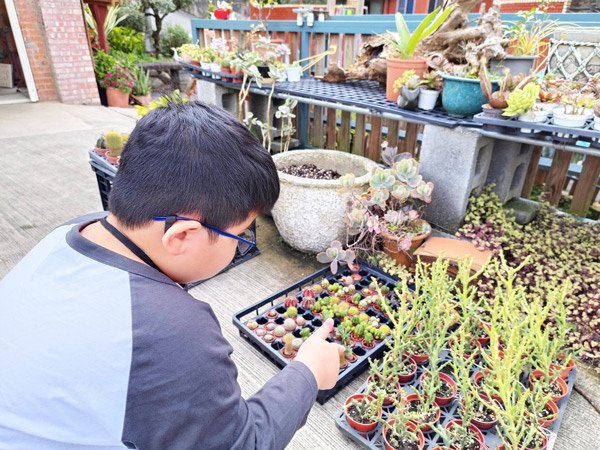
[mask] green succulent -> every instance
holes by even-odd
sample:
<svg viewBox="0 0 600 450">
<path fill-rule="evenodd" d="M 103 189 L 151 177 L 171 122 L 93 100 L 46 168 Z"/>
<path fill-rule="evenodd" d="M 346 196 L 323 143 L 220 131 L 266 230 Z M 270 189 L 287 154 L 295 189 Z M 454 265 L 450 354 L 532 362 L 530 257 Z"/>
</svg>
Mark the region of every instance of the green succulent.
<svg viewBox="0 0 600 450">
<path fill-rule="evenodd" d="M 508 107 L 504 109 L 503 116 L 512 117 L 525 114 L 530 111 L 539 95 L 540 87 L 534 83 L 529 83 L 522 89 L 516 89 L 509 94 L 507 101 Z"/>
</svg>

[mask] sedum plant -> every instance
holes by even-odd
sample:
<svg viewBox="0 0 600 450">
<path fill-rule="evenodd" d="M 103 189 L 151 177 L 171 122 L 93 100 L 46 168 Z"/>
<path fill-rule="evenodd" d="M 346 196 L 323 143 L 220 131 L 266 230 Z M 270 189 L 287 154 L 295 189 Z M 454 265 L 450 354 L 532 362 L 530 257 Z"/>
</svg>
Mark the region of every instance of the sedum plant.
<svg viewBox="0 0 600 450">
<path fill-rule="evenodd" d="M 533 108 L 540 91 L 539 85 L 533 83 L 529 83 L 522 89 L 517 88 L 508 95 L 507 102 L 508 106 L 504 109 L 503 116 L 512 117 L 526 114 Z"/>
</svg>

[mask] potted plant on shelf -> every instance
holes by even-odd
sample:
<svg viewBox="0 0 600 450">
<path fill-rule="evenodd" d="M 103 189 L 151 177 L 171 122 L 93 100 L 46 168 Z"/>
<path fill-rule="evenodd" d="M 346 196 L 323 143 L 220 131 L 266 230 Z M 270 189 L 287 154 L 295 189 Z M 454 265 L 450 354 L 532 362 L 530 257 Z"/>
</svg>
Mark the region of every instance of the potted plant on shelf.
<svg viewBox="0 0 600 450">
<path fill-rule="evenodd" d="M 181 59 L 185 63 L 200 66 L 200 51 L 201 51 L 200 47 L 196 44 L 187 43 L 182 45 L 176 49 L 177 54 Z"/>
<path fill-rule="evenodd" d="M 112 130 L 105 133 L 104 138 L 105 143 L 108 150 L 105 156 L 108 162 L 115 165 L 119 165 L 119 159 L 124 146 L 128 136 L 116 131 Z"/>
<path fill-rule="evenodd" d="M 134 72 L 135 76 L 135 80 L 134 85 L 132 92 L 132 98 L 139 104 L 143 106 L 148 106 L 151 100 L 151 85 L 149 72 L 140 67 L 136 67 Z"/>
<path fill-rule="evenodd" d="M 298 82 L 301 80 L 302 72 L 302 68 L 299 62 L 296 61 L 286 66 L 286 70 L 287 80 L 290 82 Z"/>
<path fill-rule="evenodd" d="M 423 75 L 421 82 L 421 85 L 418 103 L 418 108 L 429 111 L 435 108 L 438 98 L 442 88 L 442 80 L 437 71 L 430 71 Z"/>
<path fill-rule="evenodd" d="M 382 431 L 385 450 L 394 450 L 415 449 L 422 450 L 425 444 L 423 432 L 419 429 L 415 423 L 410 420 L 409 416 L 402 407 L 398 407 L 392 412 L 388 413 L 387 420 L 379 419 L 380 422 L 383 423 Z"/>
<path fill-rule="evenodd" d="M 527 11 L 523 11 L 516 14 L 521 17 L 518 21 L 510 23 L 505 33 L 509 54 L 503 59 L 492 59 L 490 62 L 491 72 L 500 72 L 506 67 L 512 75 L 527 74 L 533 69 L 535 62 L 541 55 L 542 59 L 547 52 L 547 41 L 558 27 L 559 21 L 549 19 L 546 13 L 536 8 Z"/>
<path fill-rule="evenodd" d="M 383 35 L 384 38 L 390 48 L 389 54 L 387 59 L 386 92 L 386 98 L 392 101 L 396 101 L 398 96 L 394 91 L 393 87 L 395 80 L 401 77 L 406 70 L 414 70 L 419 76 L 423 74 L 427 71 L 427 64 L 425 59 L 415 56 L 415 51 L 418 44 L 424 39 L 429 36 L 439 28 L 454 8 L 450 7 L 445 9 L 437 8 L 426 16 L 411 34 L 402 13 L 396 13 L 395 17 L 396 27 L 396 33 L 389 32 Z"/>
<path fill-rule="evenodd" d="M 515 117 L 520 121 L 524 122 L 539 123 L 545 122 L 548 116 L 548 111 L 542 108 L 537 109 L 536 104 L 540 89 L 539 85 L 533 83 L 529 83 L 522 89 L 517 88 L 507 96 L 507 107 L 504 109 L 503 116 L 510 117 Z M 534 130 L 525 128 L 521 128 L 521 132 L 528 133 L 536 132 Z"/>
<path fill-rule="evenodd" d="M 413 69 L 404 72 L 403 75 L 394 82 L 394 92 L 398 92 L 399 94 L 397 101 L 399 107 L 412 110 L 417 107 L 419 95 L 419 88 L 421 84 L 421 81 L 419 77 Z"/>
<path fill-rule="evenodd" d="M 129 104 L 129 95 L 132 91 L 135 81 L 133 75 L 129 69 L 118 64 L 113 67 L 111 71 L 107 72 L 104 77 L 100 82 L 100 86 L 106 89 L 106 93 L 108 106 L 127 108 Z"/>
<path fill-rule="evenodd" d="M 463 117 L 472 116 L 482 111 L 482 105 L 486 104 L 486 99 L 480 78 L 481 69 L 477 66 L 466 65 L 468 66 L 455 66 L 453 71 L 439 73 L 443 80 L 442 101 L 442 106 L 450 116 L 462 118 Z M 499 82 L 495 80 L 491 80 L 491 91 L 498 89 Z M 481 64 L 482 68 L 486 64 Z"/>
<path fill-rule="evenodd" d="M 595 100 L 593 96 L 589 94 L 580 93 L 575 91 L 562 96 L 560 102 L 563 107 L 557 108 L 553 111 L 553 123 L 556 125 L 571 128 L 583 128 L 590 116 L 588 110 L 593 108 Z"/>
</svg>

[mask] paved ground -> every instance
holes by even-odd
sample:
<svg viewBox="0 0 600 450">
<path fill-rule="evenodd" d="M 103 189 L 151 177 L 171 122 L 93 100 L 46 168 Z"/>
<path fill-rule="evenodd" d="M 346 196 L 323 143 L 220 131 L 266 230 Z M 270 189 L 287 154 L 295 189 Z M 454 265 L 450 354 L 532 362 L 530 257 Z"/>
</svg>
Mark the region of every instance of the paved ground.
<svg viewBox="0 0 600 450">
<path fill-rule="evenodd" d="M 127 132 L 135 125 L 130 113 L 100 107 L 63 105 L 53 103 L 0 106 L 0 225 L 0 278 L 40 239 L 54 227 L 71 218 L 101 208 L 94 176 L 87 162 L 87 152 L 102 131 L 112 128 Z M 191 291 L 192 295 L 212 303 L 225 335 L 235 349 L 233 356 L 239 370 L 239 382 L 246 397 L 253 394 L 278 370 L 268 362 L 238 334 L 231 322 L 233 314 L 248 305 L 258 301 L 312 272 L 317 267 L 313 258 L 292 251 L 281 242 L 272 221 L 262 217 L 258 223 L 260 256 L 210 280 Z M 336 429 L 333 418 L 345 398 L 366 379 L 364 374 L 323 406 L 316 404 L 311 412 L 307 425 L 296 434 L 289 449 L 335 449 L 358 448 Z M 581 395 L 573 393 L 555 448 L 559 450 L 600 450 L 600 416 Z M 584 378 L 581 383 L 590 398 L 600 398 L 600 383 L 593 375 Z"/>
</svg>

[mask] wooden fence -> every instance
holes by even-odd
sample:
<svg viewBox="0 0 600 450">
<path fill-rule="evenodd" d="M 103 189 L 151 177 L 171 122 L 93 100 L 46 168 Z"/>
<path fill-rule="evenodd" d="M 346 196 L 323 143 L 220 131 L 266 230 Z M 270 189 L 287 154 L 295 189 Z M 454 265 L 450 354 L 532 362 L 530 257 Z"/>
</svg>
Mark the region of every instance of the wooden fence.
<svg viewBox="0 0 600 450">
<path fill-rule="evenodd" d="M 299 105 L 299 116 L 308 116 L 301 124 L 298 131 L 301 142 L 320 148 L 337 149 L 379 160 L 381 144 L 385 139 L 392 146 L 399 145 L 399 150 L 417 155 L 419 150 L 419 136 L 423 126 L 377 116 L 360 114 L 319 106 Z M 315 21 L 313 27 L 299 26 L 293 21 L 266 21 L 271 38 L 288 44 L 291 50 L 290 61 L 316 55 L 335 45 L 336 53 L 324 59 L 313 68 L 313 75 L 318 77 L 323 75 L 330 62 L 336 62 L 344 68 L 352 64 L 366 37 L 395 29 L 393 15 L 366 15 L 362 16 L 335 16 L 324 22 Z M 578 175 L 568 169 L 573 153 L 557 150 L 549 169 L 545 167 L 538 168 L 542 152 L 541 146 L 534 153 L 523 195 L 528 198 L 536 182 L 545 184 L 545 189 L 552 203 L 558 203 L 562 189 L 569 186 L 573 196 L 572 210 L 582 214 L 598 195 L 597 182 L 600 172 L 600 156 L 586 156 Z M 195 41 L 207 46 L 214 37 L 221 37 L 233 42 L 243 42 L 253 26 L 258 25 L 257 21 L 225 21 L 192 19 L 192 33 Z M 600 14 L 549 14 L 550 18 L 580 25 L 598 27 L 600 23 Z M 420 23 L 424 15 L 405 15 L 408 26 L 412 30 Z M 502 14 L 503 20 L 510 21 L 519 20 L 515 14 Z M 469 17 L 474 21 L 478 16 L 474 14 Z M 568 181 L 576 176 L 576 183 Z"/>
</svg>

